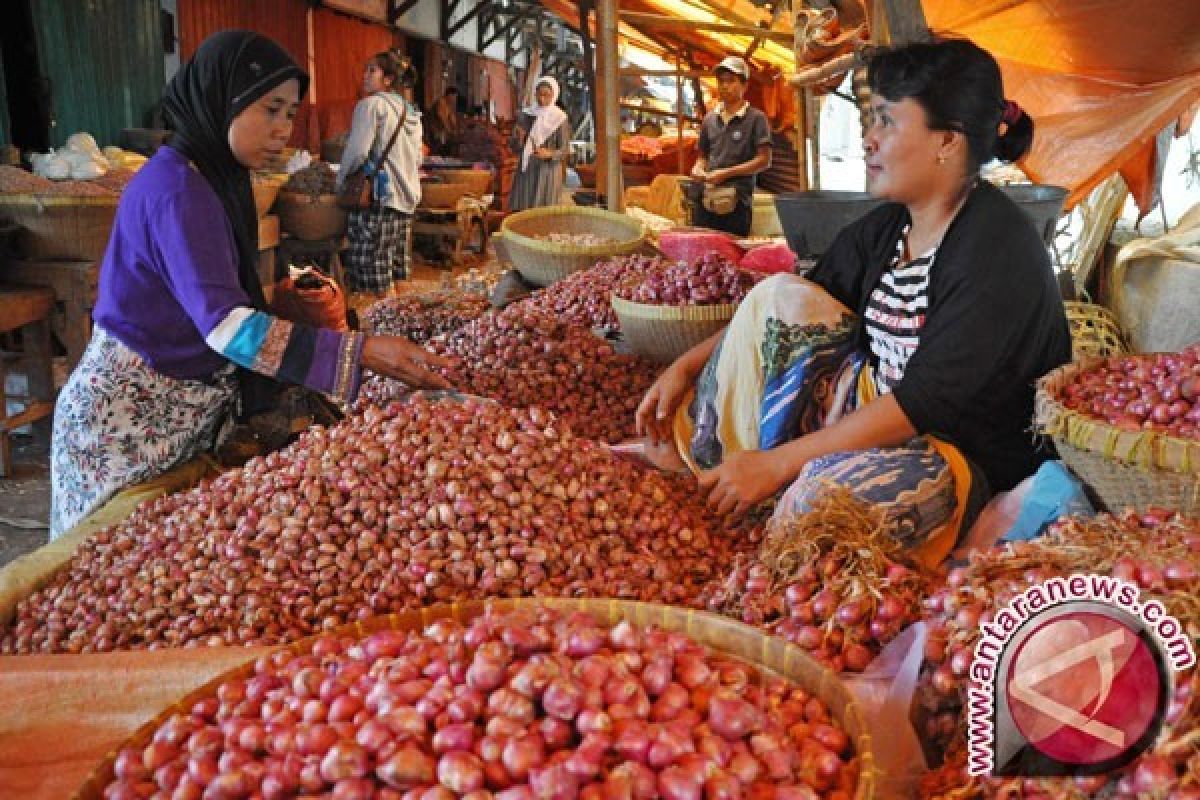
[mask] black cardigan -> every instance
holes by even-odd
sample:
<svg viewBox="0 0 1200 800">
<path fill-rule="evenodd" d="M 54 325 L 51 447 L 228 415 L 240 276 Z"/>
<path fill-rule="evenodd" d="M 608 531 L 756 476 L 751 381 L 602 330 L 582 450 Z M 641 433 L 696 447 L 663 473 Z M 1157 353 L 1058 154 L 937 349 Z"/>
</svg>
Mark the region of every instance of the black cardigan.
<svg viewBox="0 0 1200 800">
<path fill-rule="evenodd" d="M 943 238 L 931 269 L 928 310 L 920 340 L 892 394 L 918 432 L 939 435 L 956 445 L 985 472 L 992 492 L 1011 489 L 1052 454 L 1030 433 L 1036 379 L 1071 359 L 1070 337 L 1061 299 L 1046 248 L 1030 220 L 1002 191 L 982 181 L 972 191 Z M 865 352 L 870 352 L 862 318 L 869 296 L 895 253 L 896 244 L 910 216 L 903 205 L 889 202 L 843 229 L 808 277 L 859 314 L 858 345 Z"/>
</svg>

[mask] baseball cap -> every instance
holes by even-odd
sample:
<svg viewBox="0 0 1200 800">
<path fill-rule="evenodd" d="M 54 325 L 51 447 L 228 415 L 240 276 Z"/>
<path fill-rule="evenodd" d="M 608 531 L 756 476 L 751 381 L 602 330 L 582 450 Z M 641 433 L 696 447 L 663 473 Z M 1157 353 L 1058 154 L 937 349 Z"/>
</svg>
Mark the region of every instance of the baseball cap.
<svg viewBox="0 0 1200 800">
<path fill-rule="evenodd" d="M 714 68 L 714 72 L 718 72 L 721 70 L 727 70 L 741 77 L 745 80 L 749 80 L 749 69 L 745 60 L 741 57 L 732 55 L 725 58 Z"/>
</svg>

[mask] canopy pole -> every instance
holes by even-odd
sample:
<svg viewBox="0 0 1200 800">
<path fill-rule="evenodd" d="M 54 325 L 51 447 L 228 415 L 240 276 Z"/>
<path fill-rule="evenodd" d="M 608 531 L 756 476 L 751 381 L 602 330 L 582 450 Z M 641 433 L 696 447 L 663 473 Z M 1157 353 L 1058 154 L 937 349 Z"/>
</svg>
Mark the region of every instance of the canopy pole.
<svg viewBox="0 0 1200 800">
<path fill-rule="evenodd" d="M 683 130 L 684 126 L 684 73 L 681 53 L 676 51 L 676 84 L 677 118 L 678 174 L 684 174 L 685 165 L 684 142 Z"/>
<path fill-rule="evenodd" d="M 808 91 L 798 87 L 795 91 L 796 111 L 796 118 L 795 123 L 796 137 L 795 148 L 797 155 L 798 183 L 800 191 L 808 191 L 810 187 L 808 168 Z"/>
<path fill-rule="evenodd" d="M 605 190 L 609 210 L 617 212 L 622 211 L 622 183 L 620 149 L 620 119 L 617 70 L 618 66 L 617 41 L 618 0 L 598 0 L 597 9 L 599 32 L 599 45 L 601 105 L 605 135 L 603 145 L 605 156 Z"/>
</svg>

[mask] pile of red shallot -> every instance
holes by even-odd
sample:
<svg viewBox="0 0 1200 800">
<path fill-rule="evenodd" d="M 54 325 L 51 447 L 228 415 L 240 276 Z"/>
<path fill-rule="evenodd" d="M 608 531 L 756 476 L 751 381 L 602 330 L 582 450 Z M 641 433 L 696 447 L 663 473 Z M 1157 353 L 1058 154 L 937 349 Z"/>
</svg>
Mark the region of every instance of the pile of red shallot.
<svg viewBox="0 0 1200 800">
<path fill-rule="evenodd" d="M 585 328 L 564 324 L 552 316 L 511 308 L 483 317 L 427 344 L 431 351 L 450 357 L 457 365 L 443 373 L 457 389 L 516 408 L 537 407 L 551 411 L 578 436 L 613 443 L 635 436 L 634 411 L 656 376 L 656 367 L 636 356 L 615 353 L 612 345 Z M 362 387 L 364 401 L 377 404 L 402 396 L 408 388 L 394 380 L 372 377 Z"/>
<path fill-rule="evenodd" d="M 609 798 L 684 800 L 748 798 L 779 800 L 849 799 L 857 782 L 858 762 L 849 739 L 817 697 L 780 679 L 763 676 L 748 664 L 708 650 L 685 635 L 621 621 L 609 629 L 585 613 L 564 614 L 543 608 L 502 614 L 491 611 L 465 624 L 440 619 L 420 633 L 386 630 L 362 638 L 325 636 L 302 655 L 283 650 L 258 660 L 250 677 L 230 680 L 160 726 L 147 746 L 119 751 L 105 796 L 114 800 L 155 795 L 208 798 L 321 796 L 345 800 L 602 800 Z"/>
<path fill-rule="evenodd" d="M 405 337 L 418 344 L 424 344 L 431 338 L 455 330 L 485 314 L 491 307 L 485 296 L 477 292 L 446 290 L 426 291 L 382 299 L 363 312 L 363 331 L 370 333 Z"/>
<path fill-rule="evenodd" d="M 522 310 L 552 315 L 565 323 L 590 328 L 619 329 L 619 322 L 611 306 L 611 295 L 621 286 L 642 281 L 647 274 L 664 268 L 669 263 L 660 258 L 634 254 L 627 256 L 619 256 L 600 262 L 588 269 L 574 273 L 550 286 L 535 292 L 529 297 L 511 306 Z"/>
<path fill-rule="evenodd" d="M 603 446 L 574 436 L 559 420 L 538 408 L 519 410 L 476 399 L 431 401 L 417 395 L 409 402 L 368 409 L 330 428 L 312 427 L 289 447 L 248 463 L 196 488 L 142 504 L 125 522 L 94 534 L 50 583 L 21 602 L 0 643 L 0 653 L 81 652 L 204 645 L 284 643 L 369 615 L 440 602 L 492 596 L 602 596 L 694 606 L 701 587 L 723 572 L 737 555 L 757 547 L 758 528 L 728 526 L 704 509 L 692 478 L 667 476 L 615 457 Z"/>
<path fill-rule="evenodd" d="M 688 262 L 681 261 L 665 268 L 648 273 L 640 284 L 626 284 L 618 290 L 619 296 L 630 301 L 644 304 L 674 306 L 738 304 L 758 279 L 755 274 L 740 270 L 733 263 L 714 253 L 708 253 Z"/>
<path fill-rule="evenodd" d="M 1029 542 L 1016 542 L 973 556 L 967 566 L 950 570 L 945 587 L 928 597 L 927 607 L 932 616 L 914 708 L 918 734 L 930 762 L 943 764 L 923 780 L 922 797 L 941 800 L 977 798 L 1038 797 L 1074 799 L 1092 798 L 1192 800 L 1200 783 L 1200 761 L 1195 754 L 1195 733 L 1200 727 L 1200 674 L 1194 670 L 1178 675 L 1162 731 L 1152 748 L 1127 767 L 1107 774 L 1069 779 L 978 779 L 966 774 L 964 710 L 969 672 L 981 625 L 992 621 L 996 613 L 1033 584 L 1078 573 L 1108 575 L 1134 583 L 1141 589 L 1143 603 L 1149 596 L 1159 599 L 1193 639 L 1200 634 L 1200 520 L 1163 511 L 1127 512 L 1119 516 L 1067 517 L 1056 522 L 1045 536 Z"/>
<path fill-rule="evenodd" d="M 740 559 L 724 579 L 707 588 L 702 600 L 709 608 L 762 627 L 805 650 L 835 671 L 861 672 L 888 642 L 919 616 L 928 581 L 904 555 L 881 513 L 845 490 L 831 487 L 806 513 L 772 520 L 758 554 Z"/>
<path fill-rule="evenodd" d="M 1060 401 L 1069 408 L 1099 419 L 1124 430 L 1155 430 L 1186 439 L 1200 439 L 1200 342 L 1177 353 L 1162 353 L 1108 358 L 1094 367 L 1078 374 L 1075 380 L 1061 389 Z"/>
</svg>

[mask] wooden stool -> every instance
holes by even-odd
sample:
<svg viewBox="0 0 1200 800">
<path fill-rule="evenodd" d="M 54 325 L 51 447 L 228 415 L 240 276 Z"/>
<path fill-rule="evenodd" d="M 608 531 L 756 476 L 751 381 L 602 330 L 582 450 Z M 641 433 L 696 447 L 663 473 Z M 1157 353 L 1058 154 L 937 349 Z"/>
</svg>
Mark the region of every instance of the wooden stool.
<svg viewBox="0 0 1200 800">
<path fill-rule="evenodd" d="M 24 372 L 27 376 L 29 401 L 24 411 L 8 417 L 6 388 L 7 360 L 0 357 L 0 477 L 11 476 L 13 470 L 10 437 L 11 431 L 37 421 L 37 437 L 49 439 L 50 419 L 54 411 L 54 392 L 51 362 L 49 315 L 55 303 L 55 294 L 51 289 L 0 285 L 0 333 L 20 331 L 22 350 L 19 357 L 24 361 Z"/>
</svg>

